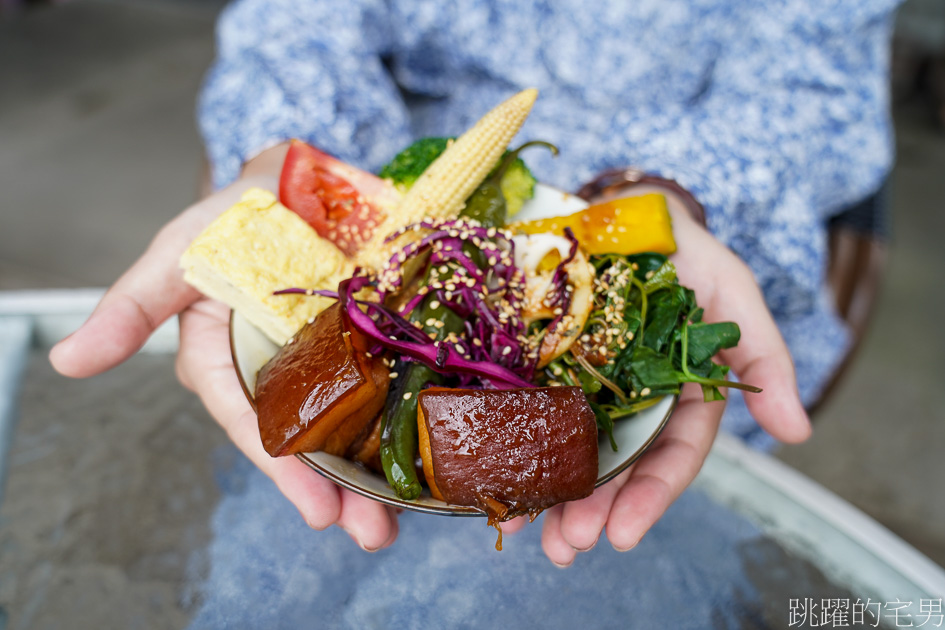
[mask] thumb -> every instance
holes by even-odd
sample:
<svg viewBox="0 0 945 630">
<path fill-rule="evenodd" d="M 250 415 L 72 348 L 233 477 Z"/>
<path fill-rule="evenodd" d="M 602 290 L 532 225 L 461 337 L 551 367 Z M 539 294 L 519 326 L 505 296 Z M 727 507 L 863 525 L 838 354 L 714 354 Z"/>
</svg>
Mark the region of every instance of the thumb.
<svg viewBox="0 0 945 630">
<path fill-rule="evenodd" d="M 192 206 L 163 228 L 157 235 L 145 253 L 107 292 L 88 320 L 76 331 L 53 347 L 50 353 L 50 361 L 55 369 L 65 376 L 81 378 L 97 374 L 116 366 L 134 354 L 147 340 L 153 331 L 169 317 L 182 311 L 199 297 L 199 293 L 184 282 L 178 260 L 190 243 L 213 219 L 238 200 L 244 191 L 253 186 L 274 189 L 275 178 L 260 175 L 241 179 L 229 187 Z"/>
</svg>

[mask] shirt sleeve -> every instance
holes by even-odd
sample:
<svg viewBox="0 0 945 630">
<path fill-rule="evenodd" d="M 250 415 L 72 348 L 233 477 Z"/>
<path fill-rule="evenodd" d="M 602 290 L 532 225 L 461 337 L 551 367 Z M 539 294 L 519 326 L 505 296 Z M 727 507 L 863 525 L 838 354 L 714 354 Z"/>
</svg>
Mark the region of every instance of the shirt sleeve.
<svg viewBox="0 0 945 630">
<path fill-rule="evenodd" d="M 823 286 L 826 249 L 826 218 L 874 192 L 887 176 L 893 158 L 888 101 L 888 49 L 894 2 L 832 3 L 793 2 L 763 3 L 742 19 L 724 22 L 730 31 L 706 77 L 704 90 L 688 103 L 617 112 L 613 126 L 621 132 L 611 135 L 609 160 L 631 164 L 679 181 L 705 205 L 710 230 L 751 265 L 773 311 L 782 315 L 811 311 Z"/>
<path fill-rule="evenodd" d="M 214 186 L 222 187 L 237 177 L 243 163 L 264 149 L 291 138 L 305 139 L 343 160 L 375 169 L 409 141 L 409 118 L 397 88 L 387 72 L 382 59 L 391 46 L 385 3 L 380 0 L 347 0 L 343 2 L 294 2 L 290 0 L 240 0 L 230 5 L 220 17 L 217 27 L 217 58 L 207 76 L 198 104 L 198 121 L 211 164 Z"/>
</svg>

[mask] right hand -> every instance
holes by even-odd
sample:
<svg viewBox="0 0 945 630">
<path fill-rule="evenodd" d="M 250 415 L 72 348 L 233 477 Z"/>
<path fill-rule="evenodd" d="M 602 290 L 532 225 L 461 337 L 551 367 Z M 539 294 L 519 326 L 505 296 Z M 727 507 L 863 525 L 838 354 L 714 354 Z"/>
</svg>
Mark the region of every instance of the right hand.
<svg viewBox="0 0 945 630">
<path fill-rule="evenodd" d="M 694 220 L 679 199 L 666 194 L 678 250 L 671 258 L 677 269 L 681 283 L 692 288 L 705 311 L 705 321 L 737 321 L 741 330 L 741 340 L 737 347 L 722 351 L 720 357 L 743 381 L 763 388 L 763 393 L 745 395 L 746 405 L 761 427 L 781 442 L 800 443 L 809 437 L 812 429 L 798 394 L 792 359 L 750 269 L 730 250 Z M 632 549 L 695 478 L 710 450 L 722 418 L 724 402 L 704 403 L 700 386 L 686 384 L 670 421 L 650 448 L 628 470 L 584 499 L 552 507 L 544 515 L 542 546 L 548 558 L 559 566 L 570 566 L 578 553 L 594 548 L 603 531 L 618 552 Z"/>
<path fill-rule="evenodd" d="M 271 458 L 262 448 L 256 416 L 243 393 L 235 372 L 229 346 L 229 308 L 205 297 L 184 282 L 178 260 L 193 239 L 217 216 L 236 202 L 244 191 L 253 186 L 277 190 L 277 180 L 272 171 L 256 175 L 247 167 L 244 178 L 190 207 L 160 231 L 143 256 L 109 289 L 88 320 L 79 329 L 52 348 L 49 359 L 56 370 L 68 377 L 85 378 L 115 367 L 133 355 L 164 320 L 179 314 L 180 342 L 176 366 L 180 382 L 199 395 L 204 405 L 240 450 L 274 482 L 312 528 L 321 530 L 335 524 L 345 530 L 363 549 L 371 551 L 391 545 L 398 533 L 396 510 L 338 487 L 294 457 Z"/>
</svg>

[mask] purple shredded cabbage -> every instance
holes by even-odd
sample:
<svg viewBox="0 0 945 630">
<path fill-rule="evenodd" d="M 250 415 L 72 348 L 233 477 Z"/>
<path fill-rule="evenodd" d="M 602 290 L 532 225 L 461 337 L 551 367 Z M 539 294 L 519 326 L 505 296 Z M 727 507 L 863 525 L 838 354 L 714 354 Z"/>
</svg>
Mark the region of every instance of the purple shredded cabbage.
<svg viewBox="0 0 945 630">
<path fill-rule="evenodd" d="M 495 363 L 468 359 L 458 353 L 446 342 L 434 342 L 418 331 L 427 341 L 404 341 L 386 333 L 370 315 L 361 309 L 361 304 L 373 304 L 378 308 L 368 310 L 383 310 L 379 304 L 360 302 L 353 297 L 357 292 L 371 284 L 371 278 L 360 276 L 343 281 L 339 286 L 339 299 L 352 325 L 357 330 L 380 346 L 421 362 L 435 370 L 447 374 L 454 373 L 478 376 L 498 387 L 532 387 L 533 385 L 506 368 Z M 390 320 L 399 319 L 393 312 L 387 311 Z M 406 326 L 417 330 L 409 321 Z"/>
<path fill-rule="evenodd" d="M 537 351 L 530 347 L 525 326 L 520 317 L 524 292 L 524 274 L 514 263 L 514 244 L 506 232 L 459 219 L 450 221 L 425 221 L 403 229 L 388 238 L 388 242 L 417 227 L 431 231 L 418 241 L 413 241 L 394 254 L 376 276 L 355 272 L 355 276 L 341 283 L 337 292 L 291 288 L 276 293 L 317 295 L 338 298 L 352 325 L 375 344 L 371 351 L 378 353 L 387 348 L 408 360 L 419 361 L 442 373 L 455 374 L 463 387 L 531 387 L 537 363 Z M 430 296 L 464 320 L 464 329 L 456 332 L 454 341 L 434 341 L 409 317 Z M 430 253 L 428 266 L 447 267 L 443 276 L 425 286 L 396 310 L 385 305 L 403 286 L 402 268 L 407 259 Z M 578 243 L 569 229 L 566 234 L 572 243 L 570 255 L 555 271 L 549 303 L 567 310 L 571 298 L 564 266 L 574 259 Z M 475 247 L 486 263 L 483 269 L 463 249 L 465 242 Z M 367 286 L 375 289 L 377 301 L 358 300 L 354 296 Z"/>
</svg>

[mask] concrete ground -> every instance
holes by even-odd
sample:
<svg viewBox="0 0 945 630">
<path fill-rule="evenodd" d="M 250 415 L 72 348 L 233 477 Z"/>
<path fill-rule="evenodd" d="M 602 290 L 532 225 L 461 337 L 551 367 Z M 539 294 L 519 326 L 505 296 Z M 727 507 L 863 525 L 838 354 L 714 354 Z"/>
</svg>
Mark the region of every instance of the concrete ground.
<svg viewBox="0 0 945 630">
<path fill-rule="evenodd" d="M 194 125 L 194 98 L 212 54 L 212 24 L 220 2 L 115 2 L 87 0 L 0 18 L 0 186 L 0 290 L 108 285 L 142 251 L 157 228 L 195 198 L 202 149 Z M 170 358 L 137 357 L 126 370 L 92 380 L 97 398 L 116 401 L 105 418 L 88 394 L 88 384 L 67 382 L 54 375 L 38 354 L 28 368 L 21 427 L 0 515 L 0 574 L 62 590 L 91 576 L 100 581 L 106 601 L 117 568 L 142 580 L 142 606 L 161 610 L 174 590 L 144 589 L 145 580 L 171 583 L 199 567 L 184 565 L 185 550 L 167 547 L 158 534 L 145 540 L 127 535 L 137 526 L 172 531 L 178 512 L 210 508 L 215 496 L 213 486 L 188 487 L 192 472 L 224 438 L 190 395 L 174 384 Z M 897 116 L 899 160 L 896 168 L 890 261 L 872 328 L 846 379 L 817 418 L 815 437 L 807 444 L 781 449 L 781 458 L 877 519 L 937 562 L 945 565 L 945 502 L 940 480 L 945 479 L 945 390 L 940 386 L 945 338 L 936 317 L 945 310 L 940 278 L 945 274 L 945 251 L 938 242 L 945 231 L 944 133 L 934 130 L 922 109 L 903 109 Z M 142 480 L 155 479 L 179 490 L 176 504 L 154 504 L 145 496 L 127 496 L 114 476 L 118 470 L 135 470 Z M 98 492 L 87 497 L 63 494 L 58 479 L 83 474 Z M 41 538 L 68 541 L 66 554 L 36 562 L 28 553 L 43 553 Z M 54 627 L 41 621 L 61 619 L 64 611 L 47 611 L 36 604 L 26 627 Z M 137 404 L 154 410 L 147 424 L 130 426 L 123 422 Z M 50 462 L 43 456 L 50 443 L 75 445 L 70 456 Z M 198 547 L 208 533 L 188 530 L 174 534 Z M 0 578 L 0 602 L 9 602 L 17 584 Z M 117 460 L 135 462 L 131 469 L 116 467 Z M 165 618 L 167 627 L 179 627 L 181 619 Z M 107 528 L 90 514 L 106 515 Z M 192 602 L 175 602 L 184 612 Z M 152 453 L 173 453 L 163 460 Z M 19 549 L 14 558 L 3 550 Z"/>
<path fill-rule="evenodd" d="M 815 419 L 815 436 L 803 445 L 781 448 L 780 458 L 853 503 L 938 562 L 945 565 L 945 496 L 941 483 L 945 476 L 945 461 L 941 450 L 945 444 L 945 393 L 940 376 L 945 368 L 945 336 L 937 316 L 945 309 L 942 277 L 945 272 L 945 252 L 940 241 L 945 234 L 945 180 L 942 175 L 945 164 L 945 132 L 931 128 L 926 109 L 905 106 L 897 116 L 897 141 L 898 159 L 894 174 L 892 226 L 889 261 L 872 324 L 856 360 L 833 397 Z"/>
</svg>

